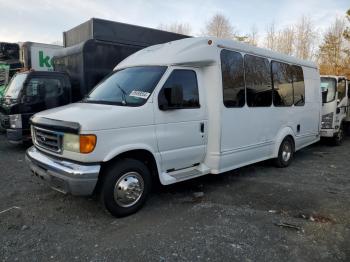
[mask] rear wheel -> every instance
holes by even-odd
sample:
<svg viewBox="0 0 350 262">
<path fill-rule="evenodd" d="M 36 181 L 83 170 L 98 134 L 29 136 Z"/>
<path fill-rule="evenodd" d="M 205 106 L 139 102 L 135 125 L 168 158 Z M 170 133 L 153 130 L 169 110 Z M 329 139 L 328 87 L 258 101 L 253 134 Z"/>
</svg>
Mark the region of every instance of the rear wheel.
<svg viewBox="0 0 350 262">
<path fill-rule="evenodd" d="M 336 146 L 340 146 L 342 143 L 343 142 L 345 133 L 344 132 L 344 126 L 342 123 L 337 133 L 334 135 L 333 140 L 333 144 Z"/>
<path fill-rule="evenodd" d="M 289 166 L 293 159 L 294 155 L 294 143 L 292 138 L 290 137 L 286 137 L 282 142 L 279 149 L 278 156 L 275 160 L 275 165 L 278 167 L 285 167 Z"/>
<path fill-rule="evenodd" d="M 118 217 L 126 216 L 134 213 L 140 209 L 143 206 L 150 191 L 151 185 L 151 175 L 147 167 L 140 161 L 132 159 L 121 159 L 112 166 L 108 168 L 104 174 L 105 177 L 102 185 L 101 196 L 101 200 L 105 207 L 113 216 Z"/>
</svg>

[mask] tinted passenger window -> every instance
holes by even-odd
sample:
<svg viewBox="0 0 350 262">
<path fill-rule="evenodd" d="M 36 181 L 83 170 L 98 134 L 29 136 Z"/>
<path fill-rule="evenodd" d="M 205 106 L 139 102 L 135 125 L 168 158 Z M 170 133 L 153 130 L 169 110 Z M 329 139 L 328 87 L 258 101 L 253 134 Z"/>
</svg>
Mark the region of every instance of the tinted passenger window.
<svg viewBox="0 0 350 262">
<path fill-rule="evenodd" d="M 292 77 L 294 93 L 294 105 L 297 106 L 303 106 L 305 103 L 305 88 L 303 72 L 302 67 L 298 66 L 292 66 L 293 77 Z"/>
<path fill-rule="evenodd" d="M 243 58 L 241 54 L 237 52 L 225 50 L 222 50 L 220 55 L 221 57 L 222 82 L 223 88 L 223 99 L 225 107 L 243 107 L 245 103 L 245 94 L 244 77 Z"/>
<path fill-rule="evenodd" d="M 248 106 L 253 107 L 264 107 L 271 106 L 272 102 L 272 91 L 271 76 L 270 65 L 268 59 L 254 56 L 250 55 L 245 55 L 244 58 L 245 76 L 245 80 L 247 92 L 247 102 Z"/>
<path fill-rule="evenodd" d="M 195 71 L 191 70 L 185 70 L 179 69 L 173 71 L 165 83 L 162 89 L 163 90 L 166 88 L 182 87 L 183 93 L 183 100 L 180 106 L 180 110 L 182 108 L 200 108 L 199 99 L 199 95 L 198 90 L 197 79 Z M 159 94 L 159 104 L 163 104 L 166 100 L 164 92 L 161 91 Z"/>
<path fill-rule="evenodd" d="M 292 73 L 292 68 L 291 66 L 287 64 L 274 61 L 272 61 L 272 66 L 273 88 L 273 102 L 275 106 L 292 106 L 293 104 L 293 96 Z"/>
</svg>

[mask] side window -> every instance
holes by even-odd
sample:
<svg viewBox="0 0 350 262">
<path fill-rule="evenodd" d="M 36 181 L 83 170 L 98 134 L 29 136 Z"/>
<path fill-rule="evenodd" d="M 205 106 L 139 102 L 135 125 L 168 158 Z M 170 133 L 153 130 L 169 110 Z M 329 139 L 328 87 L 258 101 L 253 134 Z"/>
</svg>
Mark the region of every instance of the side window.
<svg viewBox="0 0 350 262">
<path fill-rule="evenodd" d="M 241 54 L 237 52 L 225 50 L 222 50 L 220 55 L 221 59 L 222 80 L 223 90 L 223 102 L 226 107 L 243 107 L 245 103 L 245 96 L 244 75 L 243 58 Z"/>
<path fill-rule="evenodd" d="M 63 87 L 61 81 L 57 79 L 41 78 L 31 78 L 27 86 L 26 93 L 27 96 L 38 96 L 42 99 L 45 99 L 60 96 L 63 92 Z"/>
<path fill-rule="evenodd" d="M 287 64 L 279 62 L 273 61 L 272 60 L 272 65 L 273 91 L 273 102 L 275 106 L 292 106 L 293 104 L 293 92 L 292 77 L 292 73 L 291 66 Z"/>
<path fill-rule="evenodd" d="M 305 105 L 305 85 L 304 80 L 303 71 L 302 67 L 298 66 L 292 66 L 292 77 L 294 93 L 294 105 L 297 106 L 301 106 Z"/>
<path fill-rule="evenodd" d="M 346 93 L 346 81 L 345 79 L 341 79 L 338 83 L 337 89 L 338 93 L 338 98 L 340 101 L 345 97 Z"/>
<path fill-rule="evenodd" d="M 247 102 L 248 106 L 253 107 L 267 107 L 271 106 L 272 102 L 272 90 L 271 77 L 270 64 L 268 59 L 250 55 L 245 55 L 244 58 L 245 78 L 247 97 Z"/>
<path fill-rule="evenodd" d="M 175 109 L 196 108 L 200 108 L 198 87 L 196 74 L 194 70 L 175 69 L 170 75 L 166 81 L 159 94 L 158 100 L 159 104 L 163 104 L 164 102 L 168 100 L 166 96 L 165 89 L 171 89 L 177 87 L 182 88 L 182 102 Z"/>
<path fill-rule="evenodd" d="M 32 78 L 27 85 L 26 90 L 26 95 L 27 97 L 31 97 L 38 96 L 39 94 L 39 88 L 41 83 L 40 83 L 39 79 Z"/>
</svg>

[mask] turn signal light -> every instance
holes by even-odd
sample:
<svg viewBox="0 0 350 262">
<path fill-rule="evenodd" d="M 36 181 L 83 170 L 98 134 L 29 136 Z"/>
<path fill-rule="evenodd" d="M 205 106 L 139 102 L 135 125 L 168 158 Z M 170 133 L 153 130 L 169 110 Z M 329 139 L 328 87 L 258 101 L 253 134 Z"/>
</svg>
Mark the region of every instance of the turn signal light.
<svg viewBox="0 0 350 262">
<path fill-rule="evenodd" d="M 93 151 L 96 145 L 96 143 L 97 139 L 95 135 L 80 135 L 80 153 L 86 153 L 84 154 L 91 153 Z"/>
</svg>

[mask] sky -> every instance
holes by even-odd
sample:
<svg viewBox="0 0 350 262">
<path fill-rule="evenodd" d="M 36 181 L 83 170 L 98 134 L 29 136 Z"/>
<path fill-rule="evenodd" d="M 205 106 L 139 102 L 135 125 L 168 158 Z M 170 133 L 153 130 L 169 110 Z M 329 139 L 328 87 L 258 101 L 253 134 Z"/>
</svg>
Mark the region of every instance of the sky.
<svg viewBox="0 0 350 262">
<path fill-rule="evenodd" d="M 310 16 L 313 23 L 319 32 L 324 32 L 336 17 L 344 17 L 346 10 L 350 8 L 350 0 L 344 0 L 230 0 L 133 0 L 23 0 L 0 0 L 1 21 L 0 26 L 0 41 L 15 42 L 31 41 L 45 43 L 62 42 L 62 33 L 93 17 L 111 20 L 143 26 L 157 28 L 160 24 L 187 23 L 191 26 L 193 35 L 200 35 L 209 19 L 216 13 L 220 13 L 228 17 L 231 23 L 240 34 L 247 34 L 253 26 L 257 27 L 260 37 L 264 35 L 267 25 L 274 21 L 277 29 L 291 24 L 295 24 L 302 15 Z"/>
</svg>

